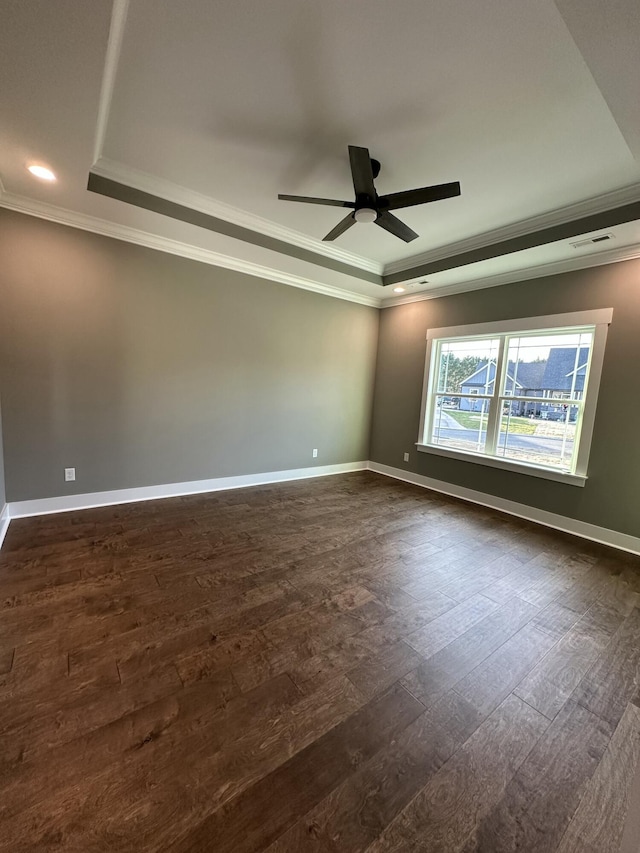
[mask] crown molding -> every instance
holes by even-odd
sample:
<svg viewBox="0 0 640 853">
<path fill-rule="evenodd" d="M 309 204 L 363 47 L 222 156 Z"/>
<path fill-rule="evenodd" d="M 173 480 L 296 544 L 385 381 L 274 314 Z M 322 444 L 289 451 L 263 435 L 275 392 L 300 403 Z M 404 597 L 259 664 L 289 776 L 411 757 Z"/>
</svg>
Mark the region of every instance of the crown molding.
<svg viewBox="0 0 640 853">
<path fill-rule="evenodd" d="M 626 261 L 640 258 L 640 244 L 599 252 L 577 258 L 569 258 L 535 266 L 523 267 L 490 276 L 437 287 L 429 290 L 383 299 L 381 308 L 385 308 L 443 297 L 456 294 L 544 277 Z"/>
<path fill-rule="evenodd" d="M 220 267 L 374 308 L 388 308 L 496 286 L 640 258 L 640 244 L 590 254 L 586 256 L 565 259 L 537 266 L 527 266 L 494 275 L 433 288 L 429 290 L 381 299 L 355 293 L 258 264 L 243 260 L 91 216 L 6 192 L 0 179 L 0 207 L 60 224 Z"/>
<path fill-rule="evenodd" d="M 388 308 L 496 286 L 640 258 L 640 245 L 629 246 L 536 266 L 523 267 L 494 275 L 438 287 L 428 290 L 383 299 L 359 294 L 212 251 L 91 216 L 5 192 L 0 178 L 0 206 L 21 213 L 175 255 L 318 293 L 375 308 Z"/>
<path fill-rule="evenodd" d="M 383 264 L 328 244 L 235 207 L 218 201 L 208 196 L 114 161 L 101 157 L 91 168 L 92 173 L 109 180 L 226 221 L 244 228 L 299 247 L 318 255 L 325 256 L 344 264 L 381 276 L 383 271 Z"/>
<path fill-rule="evenodd" d="M 60 224 L 183 257 L 210 265 L 227 269 L 343 300 L 375 308 L 381 308 L 381 299 L 356 293 L 259 264 L 149 233 L 144 231 L 59 207 L 43 202 L 12 194 L 0 189 L 0 207 Z"/>
<path fill-rule="evenodd" d="M 640 200 L 640 182 L 552 211 L 496 229 L 407 258 L 386 264 L 382 275 L 386 276 L 411 270 L 418 266 L 446 259 L 450 257 L 490 246 L 497 243 L 525 236 L 532 233 L 617 208 Z"/>
</svg>

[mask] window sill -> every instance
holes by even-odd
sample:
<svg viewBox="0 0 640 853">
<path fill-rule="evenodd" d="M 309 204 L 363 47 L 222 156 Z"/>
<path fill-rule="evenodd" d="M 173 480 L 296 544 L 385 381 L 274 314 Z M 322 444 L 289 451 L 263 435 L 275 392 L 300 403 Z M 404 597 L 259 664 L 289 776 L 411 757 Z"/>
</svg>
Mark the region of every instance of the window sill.
<svg viewBox="0 0 640 853">
<path fill-rule="evenodd" d="M 545 479 L 551 480 L 575 486 L 582 487 L 586 484 L 587 476 L 534 466 L 519 462 L 493 457 L 432 445 L 416 443 L 418 451 L 501 469 Z"/>
</svg>

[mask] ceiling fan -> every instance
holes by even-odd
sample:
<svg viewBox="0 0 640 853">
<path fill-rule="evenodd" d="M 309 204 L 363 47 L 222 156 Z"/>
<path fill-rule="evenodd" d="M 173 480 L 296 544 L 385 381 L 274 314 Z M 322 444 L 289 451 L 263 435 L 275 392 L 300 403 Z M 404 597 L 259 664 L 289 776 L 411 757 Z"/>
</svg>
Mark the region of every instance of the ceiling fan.
<svg viewBox="0 0 640 853">
<path fill-rule="evenodd" d="M 355 202 L 281 194 L 277 197 L 282 200 L 349 208 L 354 209 L 324 237 L 322 241 L 333 241 L 357 222 L 372 222 L 404 241 L 408 243 L 420 236 L 391 213 L 392 210 L 428 203 L 460 195 L 460 183 L 455 182 L 398 192 L 379 197 L 373 184 L 380 171 L 380 162 L 370 157 L 368 149 L 355 146 L 348 146 L 351 170 L 355 194 Z"/>
</svg>

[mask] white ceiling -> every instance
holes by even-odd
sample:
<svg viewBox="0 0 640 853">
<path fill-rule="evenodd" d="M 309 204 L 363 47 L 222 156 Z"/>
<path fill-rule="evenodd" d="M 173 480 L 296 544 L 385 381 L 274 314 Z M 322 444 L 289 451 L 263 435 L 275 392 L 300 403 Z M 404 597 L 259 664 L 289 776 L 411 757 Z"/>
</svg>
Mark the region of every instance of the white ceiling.
<svg viewBox="0 0 640 853">
<path fill-rule="evenodd" d="M 593 212 L 640 198 L 640 113 L 637 109 L 637 81 L 640 77 L 640 6 L 632 0 L 486 0 L 482 4 L 468 0 L 325 0 L 321 3 L 277 0 L 117 0 L 113 8 L 103 0 L 0 0 L 3 24 L 0 36 L 0 163 L 1 204 L 133 240 L 141 232 L 166 245 L 224 265 L 255 266 L 278 277 L 372 299 L 389 298 L 392 290 L 309 261 L 183 223 L 86 191 L 88 171 L 97 163 L 99 173 L 367 270 L 378 272 L 411 268 L 419 260 L 455 254 L 455 246 L 487 244 L 504 233 L 526 233 L 528 219 L 539 225 L 563 220 L 563 212 Z M 277 192 L 353 199 L 347 151 L 347 144 L 366 146 L 383 165 L 376 185 L 380 194 L 459 179 L 461 197 L 397 212 L 421 237 L 408 245 L 373 225 L 357 225 L 331 245 L 320 240 L 342 216 L 338 209 L 277 201 Z M 434 274 L 413 290 L 465 289 L 501 276 L 551 264 L 588 264 L 630 255 L 640 243 L 638 223 L 614 228 L 615 241 L 579 254 L 565 241 Z M 24 169 L 33 160 L 50 165 L 60 178 L 54 186 L 38 183 Z"/>
</svg>

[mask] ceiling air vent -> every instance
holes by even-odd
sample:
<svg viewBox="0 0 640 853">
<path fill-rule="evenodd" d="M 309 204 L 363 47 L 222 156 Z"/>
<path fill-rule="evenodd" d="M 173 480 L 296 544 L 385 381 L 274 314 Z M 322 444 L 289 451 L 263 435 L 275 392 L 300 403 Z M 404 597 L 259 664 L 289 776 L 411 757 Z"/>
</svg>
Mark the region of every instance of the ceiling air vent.
<svg viewBox="0 0 640 853">
<path fill-rule="evenodd" d="M 611 233 L 607 233 L 605 234 L 601 234 L 587 239 L 569 244 L 576 249 L 591 245 L 596 244 L 614 239 L 614 235 Z"/>
</svg>

